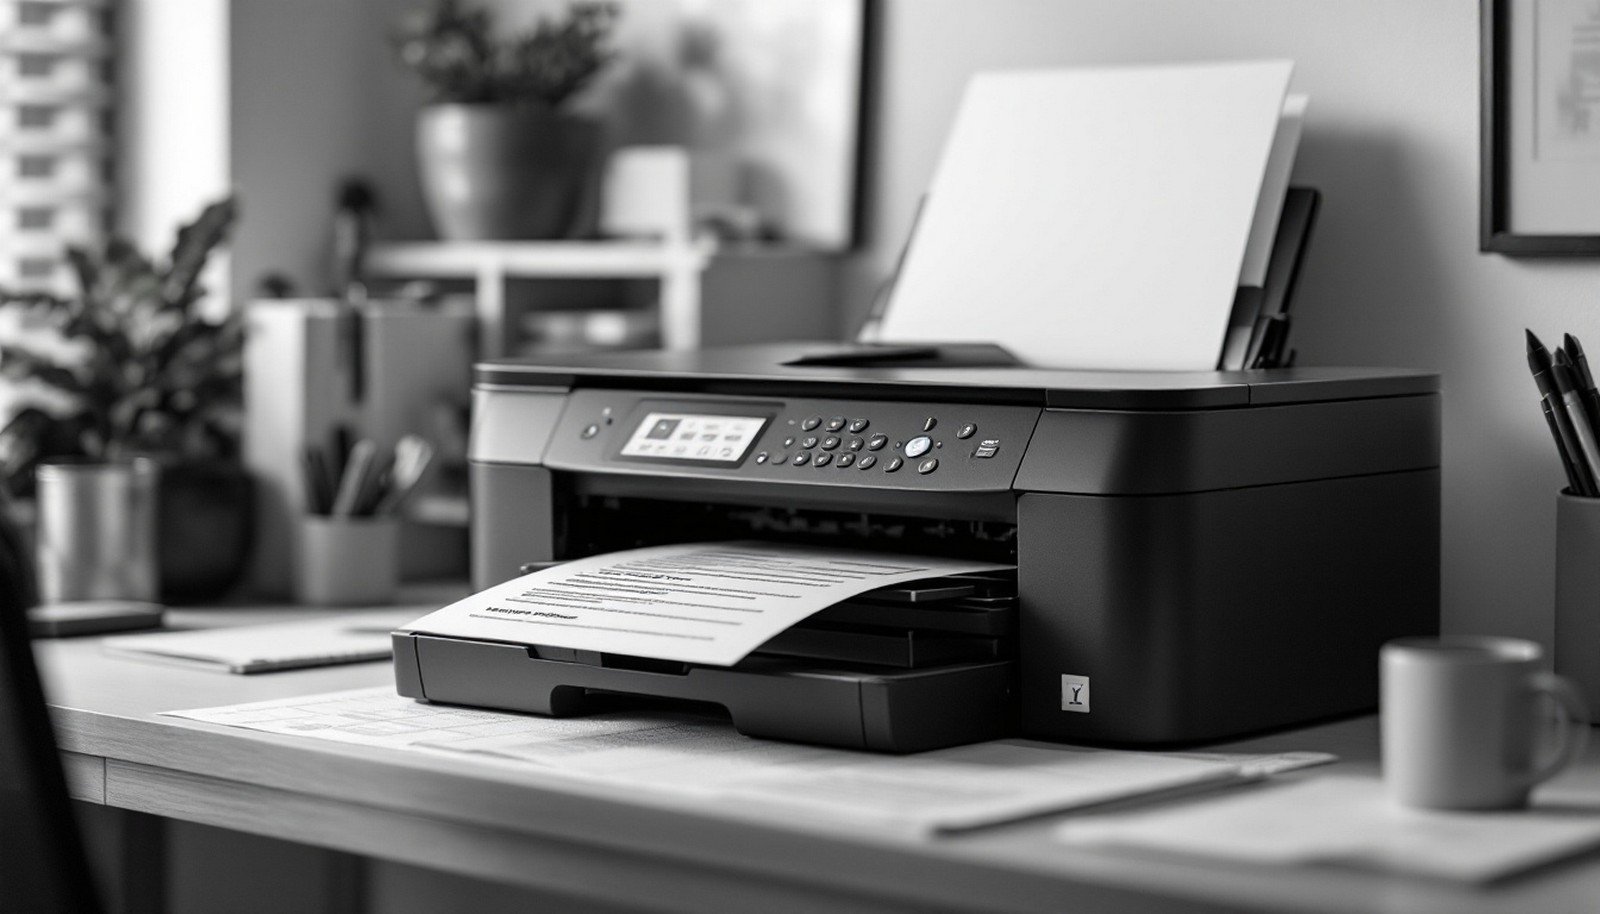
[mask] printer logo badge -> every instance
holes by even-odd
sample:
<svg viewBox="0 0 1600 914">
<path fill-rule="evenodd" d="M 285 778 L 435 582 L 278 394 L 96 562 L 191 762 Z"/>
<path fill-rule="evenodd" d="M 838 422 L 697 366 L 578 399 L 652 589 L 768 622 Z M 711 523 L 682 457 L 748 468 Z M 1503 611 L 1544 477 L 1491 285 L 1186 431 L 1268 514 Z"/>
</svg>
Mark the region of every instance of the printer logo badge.
<svg viewBox="0 0 1600 914">
<path fill-rule="evenodd" d="M 1063 711 L 1079 713 L 1090 713 L 1090 677 L 1064 674 L 1061 677 L 1061 706 Z"/>
</svg>

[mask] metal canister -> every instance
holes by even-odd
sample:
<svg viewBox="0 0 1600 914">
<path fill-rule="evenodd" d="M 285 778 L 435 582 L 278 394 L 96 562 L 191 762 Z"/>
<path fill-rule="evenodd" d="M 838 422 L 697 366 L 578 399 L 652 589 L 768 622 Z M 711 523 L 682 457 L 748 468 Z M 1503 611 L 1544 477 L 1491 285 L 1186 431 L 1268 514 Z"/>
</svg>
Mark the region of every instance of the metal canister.
<svg viewBox="0 0 1600 914">
<path fill-rule="evenodd" d="M 41 464 L 37 470 L 38 534 L 36 550 L 40 596 L 45 603 L 91 600 L 155 601 L 158 597 L 159 573 L 157 542 L 159 466 L 147 458 L 120 461 L 63 460 Z"/>
</svg>

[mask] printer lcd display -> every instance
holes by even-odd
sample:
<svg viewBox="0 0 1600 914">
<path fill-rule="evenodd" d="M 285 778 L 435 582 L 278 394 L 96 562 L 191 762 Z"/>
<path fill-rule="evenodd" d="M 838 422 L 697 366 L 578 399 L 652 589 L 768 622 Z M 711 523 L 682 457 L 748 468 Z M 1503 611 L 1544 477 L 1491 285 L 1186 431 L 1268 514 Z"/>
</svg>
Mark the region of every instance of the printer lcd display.
<svg viewBox="0 0 1600 914">
<path fill-rule="evenodd" d="M 620 451 L 621 456 L 648 459 L 709 461 L 732 464 L 741 461 L 764 427 L 769 417 L 761 417 L 661 412 L 650 412 L 644 416 Z"/>
</svg>

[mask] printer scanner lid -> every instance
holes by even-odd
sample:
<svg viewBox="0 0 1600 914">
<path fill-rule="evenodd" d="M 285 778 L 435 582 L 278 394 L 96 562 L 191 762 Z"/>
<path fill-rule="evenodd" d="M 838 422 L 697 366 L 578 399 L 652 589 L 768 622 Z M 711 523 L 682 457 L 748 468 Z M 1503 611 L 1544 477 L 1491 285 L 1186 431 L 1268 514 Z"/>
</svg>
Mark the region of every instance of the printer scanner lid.
<svg viewBox="0 0 1600 914">
<path fill-rule="evenodd" d="M 667 391 L 776 396 L 826 393 L 839 396 L 996 403 L 1083 409 L 1205 409 L 1437 393 L 1440 385 L 1437 373 L 1409 369 L 1337 367 L 1175 372 L 1034 369 L 1023 365 L 1003 349 L 987 345 L 872 345 L 820 341 L 705 348 L 699 350 L 598 353 L 542 357 L 537 361 L 504 360 L 479 363 L 474 372 L 479 387 L 625 387 Z"/>
</svg>

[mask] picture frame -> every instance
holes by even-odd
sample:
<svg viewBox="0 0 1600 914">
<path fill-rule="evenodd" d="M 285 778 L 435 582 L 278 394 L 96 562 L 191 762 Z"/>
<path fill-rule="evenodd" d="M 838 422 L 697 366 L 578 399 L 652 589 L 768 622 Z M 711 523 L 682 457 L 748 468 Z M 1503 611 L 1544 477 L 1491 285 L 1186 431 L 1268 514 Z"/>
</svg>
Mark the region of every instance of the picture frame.
<svg viewBox="0 0 1600 914">
<path fill-rule="evenodd" d="M 1600 4 L 1590 0 L 1481 0 L 1480 169 L 1480 251 L 1514 255 L 1552 256 L 1600 256 Z"/>
</svg>

